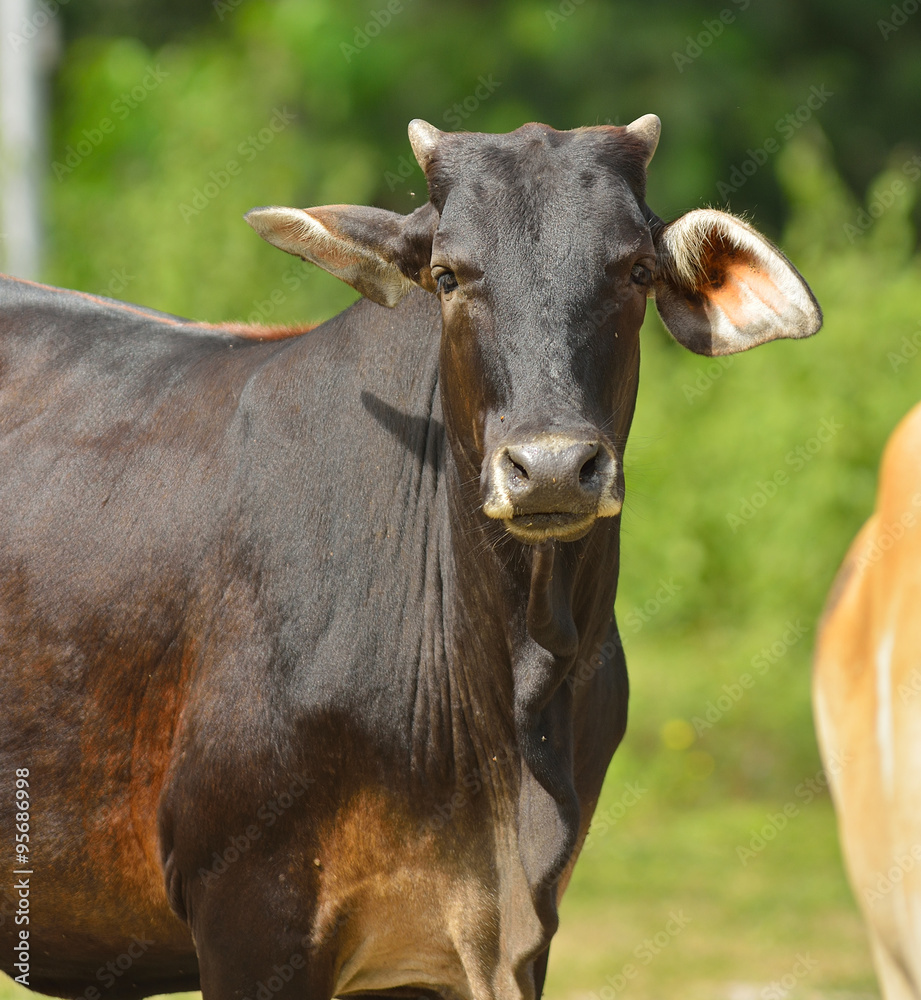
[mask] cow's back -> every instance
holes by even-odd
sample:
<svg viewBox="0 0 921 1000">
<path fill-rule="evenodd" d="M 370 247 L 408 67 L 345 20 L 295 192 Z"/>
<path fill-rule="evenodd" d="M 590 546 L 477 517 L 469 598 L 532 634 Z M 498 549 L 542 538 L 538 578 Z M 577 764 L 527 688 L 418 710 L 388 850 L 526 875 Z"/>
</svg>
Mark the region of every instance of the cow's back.
<svg viewBox="0 0 921 1000">
<path fill-rule="evenodd" d="M 893 433 L 882 461 L 876 509 L 851 546 L 829 599 L 817 649 L 814 679 L 815 712 L 819 739 L 837 810 L 843 851 L 854 891 L 869 929 L 876 964 L 887 1000 L 921 997 L 921 681 L 921 407 L 916 407 Z"/>
<path fill-rule="evenodd" d="M 37 642 L 50 652 L 58 644 L 65 660 L 75 632 L 106 626 L 80 617 L 78 609 L 112 609 L 111 617 L 136 625 L 156 643 L 158 613 L 182 596 L 156 592 L 182 576 L 209 543 L 208 526 L 218 521 L 221 503 L 227 503 L 226 468 L 232 457 L 235 411 L 252 365 L 251 357 L 232 358 L 233 341 L 148 318 L 144 313 L 85 300 L 70 293 L 9 285 L 20 294 L 10 304 L 5 281 L 0 287 L 0 487 L 0 543 L 3 553 L 3 612 L 9 615 L 0 634 L 8 656 Z M 211 497 L 212 512 L 195 505 L 196 494 Z"/>
</svg>

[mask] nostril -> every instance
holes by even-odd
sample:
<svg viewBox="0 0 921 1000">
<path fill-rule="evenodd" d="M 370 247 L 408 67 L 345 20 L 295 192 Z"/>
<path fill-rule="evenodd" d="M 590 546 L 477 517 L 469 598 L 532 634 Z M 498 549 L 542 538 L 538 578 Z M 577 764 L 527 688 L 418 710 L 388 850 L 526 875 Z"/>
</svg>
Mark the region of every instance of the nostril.
<svg viewBox="0 0 921 1000">
<path fill-rule="evenodd" d="M 505 457 L 508 463 L 508 471 L 522 481 L 528 481 L 531 477 L 527 466 L 528 458 L 526 454 L 523 454 L 523 449 L 516 447 L 509 447 L 505 453 Z"/>
<path fill-rule="evenodd" d="M 597 472 L 597 454 L 588 459 L 583 465 L 579 473 L 579 480 L 582 485 L 587 484 L 590 480 L 594 478 Z"/>
<path fill-rule="evenodd" d="M 601 450 L 599 442 L 588 446 L 584 453 L 585 459 L 581 466 L 578 477 L 581 485 L 587 485 L 596 477 L 599 472 L 599 458 L 601 454 Z"/>
<path fill-rule="evenodd" d="M 523 480 L 528 480 L 529 476 L 527 470 L 520 464 L 509 458 L 512 467 L 516 475 Z"/>
</svg>

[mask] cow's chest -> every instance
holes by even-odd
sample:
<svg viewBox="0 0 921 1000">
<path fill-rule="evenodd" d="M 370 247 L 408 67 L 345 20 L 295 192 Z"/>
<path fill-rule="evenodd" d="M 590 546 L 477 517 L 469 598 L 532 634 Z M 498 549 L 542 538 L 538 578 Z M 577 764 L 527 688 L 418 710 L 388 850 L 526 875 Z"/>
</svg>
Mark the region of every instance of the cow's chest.
<svg viewBox="0 0 921 1000">
<path fill-rule="evenodd" d="M 334 950 L 335 996 L 404 988 L 431 989 L 461 997 L 492 996 L 521 997 L 515 981 L 515 967 L 541 939 L 543 931 L 534 909 L 518 856 L 517 835 L 511 823 L 498 816 L 492 819 L 471 804 L 469 817 L 460 814 L 447 823 L 417 822 L 394 794 L 368 793 L 357 796 L 331 823 L 312 862 L 319 871 L 319 887 L 313 947 Z"/>
</svg>

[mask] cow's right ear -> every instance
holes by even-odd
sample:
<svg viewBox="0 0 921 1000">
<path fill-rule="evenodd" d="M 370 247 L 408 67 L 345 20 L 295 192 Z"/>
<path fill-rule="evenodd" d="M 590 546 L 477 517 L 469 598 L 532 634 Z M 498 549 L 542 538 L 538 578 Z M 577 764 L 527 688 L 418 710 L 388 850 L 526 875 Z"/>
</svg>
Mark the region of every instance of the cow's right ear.
<svg viewBox="0 0 921 1000">
<path fill-rule="evenodd" d="M 337 205 L 306 209 L 271 207 L 253 209 L 243 217 L 265 240 L 285 251 L 318 265 L 349 284 L 365 296 L 383 305 L 394 307 L 415 284 L 433 293 L 435 286 L 430 269 L 432 240 L 438 221 L 438 215 L 432 204 L 428 203 L 407 216 L 381 209 L 344 205 Z"/>
<path fill-rule="evenodd" d="M 708 209 L 692 211 L 658 231 L 655 240 L 658 261 L 654 287 L 657 309 L 674 338 L 696 353 L 713 356 L 736 353 L 774 339 L 807 337 L 817 332 L 822 323 L 822 313 L 807 284 L 792 265 L 767 239 L 742 220 L 723 212 Z"/>
</svg>

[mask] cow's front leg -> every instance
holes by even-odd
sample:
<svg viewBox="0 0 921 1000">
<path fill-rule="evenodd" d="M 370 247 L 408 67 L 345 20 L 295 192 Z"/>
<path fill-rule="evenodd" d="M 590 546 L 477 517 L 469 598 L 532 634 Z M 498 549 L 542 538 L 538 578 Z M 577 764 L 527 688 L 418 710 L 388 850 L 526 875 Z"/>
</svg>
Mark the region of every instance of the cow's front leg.
<svg viewBox="0 0 921 1000">
<path fill-rule="evenodd" d="M 238 942 L 204 940 L 199 950 L 200 978 L 203 1000 L 329 1000 L 332 993 L 329 962 L 318 961 L 309 950 L 289 943 L 280 947 L 262 936 L 256 927 L 270 917 L 266 914 L 253 914 L 253 924 L 249 938 L 244 937 Z"/>
<path fill-rule="evenodd" d="M 239 909 L 250 922 L 248 927 L 239 926 L 237 938 L 221 931 L 205 935 L 199 945 L 200 982 L 204 1000 L 327 1000 L 332 996 L 332 962 L 303 944 L 306 939 L 303 935 L 290 935 L 266 912 L 252 912 L 244 901 Z"/>
<path fill-rule="evenodd" d="M 268 866 L 260 872 L 225 874 L 217 884 L 202 888 L 191 901 L 189 917 L 198 954 L 203 1000 L 329 1000 L 333 990 L 334 959 L 332 948 L 318 948 L 312 943 L 310 927 L 312 916 L 309 897 L 305 900 L 294 886 L 288 886 L 286 877 Z"/>
</svg>

